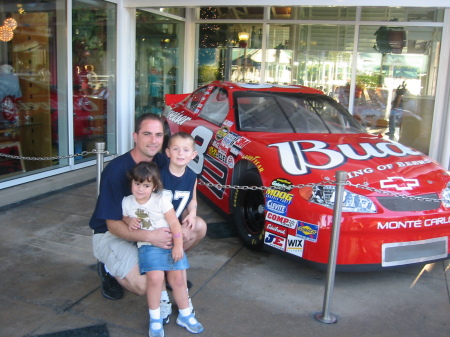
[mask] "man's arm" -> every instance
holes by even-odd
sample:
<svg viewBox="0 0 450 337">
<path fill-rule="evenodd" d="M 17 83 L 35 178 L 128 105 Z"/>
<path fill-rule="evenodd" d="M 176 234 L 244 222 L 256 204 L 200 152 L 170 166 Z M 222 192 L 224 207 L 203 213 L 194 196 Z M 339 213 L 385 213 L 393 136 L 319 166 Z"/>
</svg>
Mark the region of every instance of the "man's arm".
<svg viewBox="0 0 450 337">
<path fill-rule="evenodd" d="M 169 228 L 160 228 L 153 231 L 144 230 L 140 229 L 129 231 L 128 226 L 121 220 L 105 220 L 109 231 L 114 235 L 128 241 L 139 242 L 146 242 L 150 243 L 155 246 L 165 249 L 171 249 L 173 244 L 172 234 Z"/>
</svg>

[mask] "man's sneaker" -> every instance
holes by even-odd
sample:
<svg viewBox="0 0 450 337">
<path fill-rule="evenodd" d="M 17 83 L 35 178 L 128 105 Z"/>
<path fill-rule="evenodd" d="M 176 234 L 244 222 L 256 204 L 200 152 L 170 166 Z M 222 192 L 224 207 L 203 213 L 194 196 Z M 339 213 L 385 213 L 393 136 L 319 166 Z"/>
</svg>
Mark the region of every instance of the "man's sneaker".
<svg viewBox="0 0 450 337">
<path fill-rule="evenodd" d="M 108 299 L 113 300 L 117 300 L 123 297 L 124 292 L 122 287 L 113 276 L 106 272 L 105 266 L 100 260 L 97 264 L 97 270 L 101 280 L 101 287 L 103 296 Z"/>
<path fill-rule="evenodd" d="M 169 301 L 161 300 L 160 303 L 160 311 L 163 324 L 165 324 L 169 323 L 169 316 L 171 315 L 172 311 L 172 303 Z"/>
<path fill-rule="evenodd" d="M 196 334 L 200 333 L 204 330 L 203 327 L 192 314 L 191 314 L 187 316 L 181 316 L 179 313 L 177 320 L 177 324 L 181 326 L 186 328 L 189 332 Z"/>
<path fill-rule="evenodd" d="M 149 337 L 164 337 L 163 320 L 162 318 L 158 319 L 150 319 L 149 330 Z M 159 329 L 155 329 L 155 325 L 157 327 L 159 327 Z M 159 326 L 158 324 L 159 322 Z"/>
</svg>

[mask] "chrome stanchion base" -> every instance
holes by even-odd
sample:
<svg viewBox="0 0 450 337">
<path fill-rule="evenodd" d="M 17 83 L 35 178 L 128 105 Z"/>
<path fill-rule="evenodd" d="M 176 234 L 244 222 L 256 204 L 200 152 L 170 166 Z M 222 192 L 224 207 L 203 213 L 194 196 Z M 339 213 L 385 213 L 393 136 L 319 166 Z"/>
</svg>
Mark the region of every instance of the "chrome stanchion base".
<svg viewBox="0 0 450 337">
<path fill-rule="evenodd" d="M 319 312 L 314 314 L 314 317 L 317 321 L 328 324 L 332 324 L 337 322 L 337 317 L 332 314 L 325 315 L 321 312 Z"/>
</svg>

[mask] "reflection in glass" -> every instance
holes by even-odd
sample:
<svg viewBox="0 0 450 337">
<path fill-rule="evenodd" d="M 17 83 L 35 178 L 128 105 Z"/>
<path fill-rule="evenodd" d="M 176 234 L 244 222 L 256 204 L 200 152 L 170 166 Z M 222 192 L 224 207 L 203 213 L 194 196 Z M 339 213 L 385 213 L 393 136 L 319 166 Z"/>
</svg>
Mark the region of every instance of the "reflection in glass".
<svg viewBox="0 0 450 337">
<path fill-rule="evenodd" d="M 262 24 L 199 24 L 198 75 L 198 86 L 203 85 L 215 80 L 223 80 L 239 82 L 259 82 L 260 78 L 262 37 Z"/>
<path fill-rule="evenodd" d="M 264 19 L 264 7 L 257 7 L 251 6 L 249 7 L 204 7 L 200 8 L 199 15 L 199 19 L 203 19 L 208 20 L 215 19 L 219 20 L 228 19 L 232 19 L 236 20 L 241 19 Z"/>
<path fill-rule="evenodd" d="M 56 0 L 43 3 L 30 4 L 26 3 L 20 5 L 10 1 L 0 1 L 2 25 L 11 29 L 11 39 L 0 41 L 0 152 L 11 155 L 36 158 L 51 157 L 58 154 L 67 155 L 67 147 L 57 145 L 59 141 L 68 142 L 59 136 L 60 128 L 65 126 L 65 120 L 59 126 L 56 121 L 60 104 L 66 100 L 66 88 L 63 81 L 59 83 L 59 74 L 65 70 L 60 68 L 59 60 L 66 59 L 65 51 L 57 49 L 57 42 L 65 44 L 65 36 L 58 33 L 65 30 L 61 26 L 65 25 L 65 11 L 63 3 L 56 9 Z M 47 170 L 57 166 L 63 166 L 68 164 L 67 159 L 55 160 L 23 160 L 0 157 L 0 179 L 4 180 L 31 173 Z M 68 110 L 63 110 L 66 115 Z"/>
<path fill-rule="evenodd" d="M 136 16 L 136 73 L 135 77 L 136 85 L 136 98 L 135 102 L 136 116 L 149 112 L 157 114 L 161 114 L 164 106 L 164 94 L 172 94 L 181 93 L 182 74 L 180 53 L 180 41 L 179 36 L 183 36 L 183 25 L 178 21 L 166 17 L 143 11 L 137 11 Z"/>
<path fill-rule="evenodd" d="M 351 61 L 353 45 L 354 26 L 314 25 L 271 25 L 269 34 L 268 47 L 265 59 L 266 63 L 265 82 L 281 84 L 298 84 L 316 88 L 333 97 L 336 86 L 344 85 L 351 76 Z"/>
<path fill-rule="evenodd" d="M 115 153 L 115 122 L 116 118 L 115 103 L 115 81 L 116 29 L 116 5 L 102 1 L 74 0 L 72 16 L 73 20 L 72 46 L 73 72 L 73 110 L 74 153 L 80 153 L 84 151 L 93 151 L 96 142 L 105 142 L 107 150 L 111 153 Z M 89 160 L 88 156 L 76 157 L 77 161 Z"/>
<path fill-rule="evenodd" d="M 270 7 L 270 19 L 277 20 L 339 20 L 343 21 L 348 20 L 356 20 L 356 7 L 334 6 L 296 6 L 292 7 Z"/>
<path fill-rule="evenodd" d="M 372 133 L 381 133 L 394 140 L 428 154 L 431 135 L 437 73 L 438 58 L 441 36 L 441 28 L 419 27 L 397 27 L 397 31 L 404 30 L 401 42 L 396 42 L 396 36 L 384 35 L 388 40 L 386 45 L 400 45 L 398 49 L 384 49 L 370 47 L 374 40 L 374 34 L 380 27 L 368 26 L 361 26 L 357 63 L 357 81 L 355 97 L 353 112 Z"/>
<path fill-rule="evenodd" d="M 374 7 L 364 6 L 361 10 L 361 20 L 366 21 L 383 21 L 418 22 L 443 22 L 444 14 L 444 8 L 408 7 Z"/>
</svg>

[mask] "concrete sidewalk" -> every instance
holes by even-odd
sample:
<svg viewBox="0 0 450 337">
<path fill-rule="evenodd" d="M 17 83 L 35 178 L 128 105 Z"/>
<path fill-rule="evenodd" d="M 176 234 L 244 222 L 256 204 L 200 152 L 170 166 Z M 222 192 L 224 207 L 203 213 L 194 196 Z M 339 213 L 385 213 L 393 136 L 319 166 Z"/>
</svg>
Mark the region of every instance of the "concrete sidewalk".
<svg viewBox="0 0 450 337">
<path fill-rule="evenodd" d="M 206 237 L 188 256 L 192 267 L 188 272 L 189 278 L 194 284 L 191 295 L 199 321 L 204 325 L 205 330 L 200 337 L 287 336 L 450 336 L 450 261 L 380 272 L 337 274 L 330 307 L 331 311 L 338 319 L 337 324 L 324 324 L 314 319 L 314 313 L 322 311 L 326 273 L 276 255 L 250 251 L 235 237 L 217 238 Z M 145 298 L 126 292 L 123 300 L 111 301 L 102 297 L 91 246 L 91 232 L 87 224 L 96 201 L 96 184 L 89 184 L 54 194 L 0 212 L 1 243 L 0 320 L 0 337 L 31 336 L 87 336 L 140 337 L 148 335 L 148 311 Z M 166 336 L 193 336 L 176 324 L 176 315 L 172 314 L 171 321 L 165 328 Z M 201 202 L 198 213 L 210 223 L 216 223 L 224 220 Z M 86 328 L 97 325 L 102 332 L 97 334 Z"/>
</svg>

